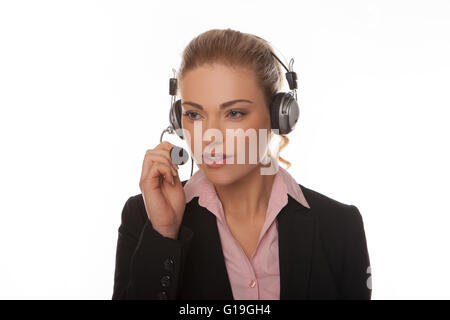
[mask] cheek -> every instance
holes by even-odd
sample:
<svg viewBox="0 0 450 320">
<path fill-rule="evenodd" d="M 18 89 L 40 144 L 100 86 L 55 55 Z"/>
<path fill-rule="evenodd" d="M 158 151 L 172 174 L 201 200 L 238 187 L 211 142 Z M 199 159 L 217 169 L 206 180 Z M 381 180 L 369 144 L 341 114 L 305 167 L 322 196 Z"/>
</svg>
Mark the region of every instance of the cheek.
<svg viewBox="0 0 450 320">
<path fill-rule="evenodd" d="M 223 152 L 227 153 L 227 143 L 233 144 L 232 148 L 234 156 L 234 164 L 248 164 L 252 165 L 258 163 L 263 152 L 265 152 L 268 139 L 268 135 L 270 131 L 270 119 L 268 113 L 263 111 L 259 113 L 254 113 L 241 121 L 228 121 L 220 128 L 223 135 Z M 199 135 L 194 135 L 195 129 L 195 123 L 187 120 L 183 116 L 182 125 L 185 133 L 185 140 L 198 164 L 200 161 L 201 154 L 212 141 L 203 141 L 204 133 L 204 129 L 202 126 Z M 227 142 L 228 138 L 226 134 L 226 129 L 232 130 L 235 134 L 229 136 L 235 141 Z M 200 153 L 197 157 L 195 147 L 201 146 Z M 263 150 L 260 150 L 260 144 Z"/>
<path fill-rule="evenodd" d="M 252 154 L 255 155 L 257 160 L 259 160 L 260 150 L 260 146 L 265 149 L 268 143 L 269 136 L 270 132 L 270 117 L 268 120 L 265 114 L 256 117 L 250 118 L 246 121 L 242 121 L 238 127 L 243 129 L 241 131 L 237 131 L 237 135 L 234 139 L 234 143 L 236 154 L 237 154 L 241 151 L 237 148 L 242 148 L 242 144 L 237 142 L 245 140 L 245 155 L 246 163 L 251 163 L 249 162 Z"/>
</svg>

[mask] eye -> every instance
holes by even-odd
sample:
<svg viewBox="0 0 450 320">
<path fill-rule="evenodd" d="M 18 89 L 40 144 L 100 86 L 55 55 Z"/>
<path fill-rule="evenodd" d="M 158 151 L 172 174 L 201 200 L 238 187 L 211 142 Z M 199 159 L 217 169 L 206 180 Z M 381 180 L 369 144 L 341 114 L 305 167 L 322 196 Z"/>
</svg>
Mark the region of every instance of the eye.
<svg viewBox="0 0 450 320">
<path fill-rule="evenodd" d="M 243 117 L 246 113 L 239 111 L 235 110 L 231 110 L 228 114 L 232 117 L 230 118 L 239 118 Z"/>
<path fill-rule="evenodd" d="M 193 120 L 199 120 L 199 118 L 195 118 L 195 116 L 200 116 L 197 112 L 191 111 L 187 111 L 183 113 L 183 117 L 184 116 L 188 117 L 188 119 Z"/>
</svg>

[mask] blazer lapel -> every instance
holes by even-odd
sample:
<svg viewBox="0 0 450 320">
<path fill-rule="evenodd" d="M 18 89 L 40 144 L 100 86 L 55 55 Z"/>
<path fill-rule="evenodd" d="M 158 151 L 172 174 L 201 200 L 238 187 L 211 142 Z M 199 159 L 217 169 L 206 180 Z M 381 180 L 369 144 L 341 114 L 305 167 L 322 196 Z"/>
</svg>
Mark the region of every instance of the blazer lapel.
<svg viewBox="0 0 450 320">
<path fill-rule="evenodd" d="M 229 280 L 224 257 L 221 245 L 220 235 L 218 230 L 216 216 L 208 210 L 198 204 L 198 197 L 195 198 L 195 206 L 196 210 L 195 214 L 191 215 L 186 223 L 189 226 L 194 230 L 194 237 L 200 240 L 197 244 L 194 257 L 202 262 L 197 266 L 200 270 L 197 270 L 201 275 L 202 280 L 200 285 L 201 295 L 201 299 L 228 300 L 233 300 L 231 285 Z"/>
<path fill-rule="evenodd" d="M 280 300 L 289 299 L 307 299 L 308 283 L 311 267 L 314 224 L 314 220 L 311 213 L 311 209 L 304 207 L 288 194 L 288 203 L 280 212 L 277 216 L 278 225 L 279 249 L 280 281 Z"/>
</svg>

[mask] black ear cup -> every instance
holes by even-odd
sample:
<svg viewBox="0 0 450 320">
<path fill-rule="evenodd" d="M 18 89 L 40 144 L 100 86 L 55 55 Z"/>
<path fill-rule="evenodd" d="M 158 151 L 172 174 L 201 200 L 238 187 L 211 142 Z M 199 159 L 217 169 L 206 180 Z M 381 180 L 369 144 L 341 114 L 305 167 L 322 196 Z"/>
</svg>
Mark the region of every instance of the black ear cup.
<svg viewBox="0 0 450 320">
<path fill-rule="evenodd" d="M 169 116 L 169 120 L 172 127 L 180 138 L 184 140 L 183 134 L 181 128 L 182 130 L 181 111 L 181 99 L 179 99 L 172 105 Z"/>
<path fill-rule="evenodd" d="M 299 108 L 298 103 L 295 98 L 291 94 L 287 94 L 287 96 L 283 104 L 286 105 L 286 110 L 287 118 L 283 120 L 285 120 L 287 129 L 289 130 L 284 134 L 286 134 L 294 130 L 295 126 L 299 119 Z M 283 111 L 282 114 L 283 116 Z"/>
<path fill-rule="evenodd" d="M 279 110 L 281 99 L 283 95 L 283 93 L 277 93 L 272 97 L 272 101 L 271 102 L 270 107 L 271 127 L 273 129 L 280 129 L 279 126 Z"/>
<path fill-rule="evenodd" d="M 299 107 L 297 102 L 293 96 L 290 93 L 280 92 L 273 96 L 270 107 L 271 125 L 272 129 L 278 129 L 278 135 L 285 135 L 291 132 L 294 128 L 298 120 L 299 116 Z"/>
</svg>

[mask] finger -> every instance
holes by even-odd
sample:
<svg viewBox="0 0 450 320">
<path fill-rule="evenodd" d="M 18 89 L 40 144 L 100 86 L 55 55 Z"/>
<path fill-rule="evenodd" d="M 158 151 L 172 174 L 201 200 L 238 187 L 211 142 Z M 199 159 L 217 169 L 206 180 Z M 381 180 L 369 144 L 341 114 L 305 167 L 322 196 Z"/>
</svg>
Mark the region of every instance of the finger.
<svg viewBox="0 0 450 320">
<path fill-rule="evenodd" d="M 159 150 L 166 150 L 170 151 L 170 150 L 174 145 L 166 141 L 162 141 L 155 149 L 151 149 L 147 150 L 144 158 L 142 166 L 141 177 L 139 185 L 141 185 L 141 181 L 146 178 L 151 168 L 152 164 L 155 161 L 152 161 L 150 156 L 146 155 L 152 151 Z M 174 168 L 178 169 L 178 165 Z"/>
<path fill-rule="evenodd" d="M 172 168 L 164 163 L 158 162 L 154 164 L 155 165 L 151 168 L 156 167 L 154 169 L 159 171 L 160 173 L 160 177 L 161 179 L 161 174 L 163 175 L 163 179 L 167 181 L 169 183 L 173 185 L 174 185 L 175 181 L 173 173 Z M 155 177 L 152 173 L 152 169 L 151 171 L 150 169 L 150 177 L 154 178 Z"/>
<path fill-rule="evenodd" d="M 163 180 L 172 185 L 174 185 L 174 180 L 171 169 L 168 165 L 161 163 L 157 162 L 159 163 L 154 163 L 154 164 L 150 170 L 149 175 L 148 177 L 150 181 L 154 182 L 159 181 L 163 176 Z"/>
<path fill-rule="evenodd" d="M 172 148 L 176 146 L 171 143 L 166 141 L 162 141 L 155 149 L 153 149 L 154 151 L 158 150 L 165 150 L 167 155 L 169 157 L 171 164 L 172 162 L 175 166 L 177 164 L 173 163 L 171 157 L 170 153 Z M 178 166 L 175 168 L 178 169 Z"/>
<path fill-rule="evenodd" d="M 153 150 L 165 150 L 170 151 L 171 148 L 175 146 L 174 145 L 167 141 L 164 141 L 162 142 L 156 146 Z"/>
<path fill-rule="evenodd" d="M 151 161 L 159 163 L 162 163 L 167 165 L 170 166 L 173 175 L 176 176 L 178 175 L 177 169 L 170 160 L 167 160 L 167 158 L 161 155 L 153 154 L 151 154 Z"/>
<path fill-rule="evenodd" d="M 148 154 L 152 156 L 155 155 L 159 155 L 167 159 L 168 162 L 172 165 L 173 165 L 173 168 L 177 170 L 178 168 L 174 162 L 173 164 L 170 154 L 170 152 L 166 150 L 163 150 L 159 149 L 161 150 L 148 150 L 146 153 L 147 156 Z"/>
<path fill-rule="evenodd" d="M 152 157 L 147 156 L 147 154 L 146 154 L 143 161 L 141 173 L 141 180 L 147 176 L 151 168 L 153 162 L 151 158 Z"/>
<path fill-rule="evenodd" d="M 151 158 L 150 159 L 154 158 L 154 155 L 157 154 L 167 159 L 168 163 L 169 163 L 173 166 L 175 173 L 176 176 L 177 174 L 178 166 L 175 165 L 171 160 L 171 158 L 168 151 L 166 150 L 158 149 L 160 150 L 150 149 L 148 150 L 147 150 L 145 155 L 142 168 L 142 172 L 141 176 L 145 176 L 148 172 L 150 170 L 151 164 L 152 162 L 147 159 Z"/>
</svg>

